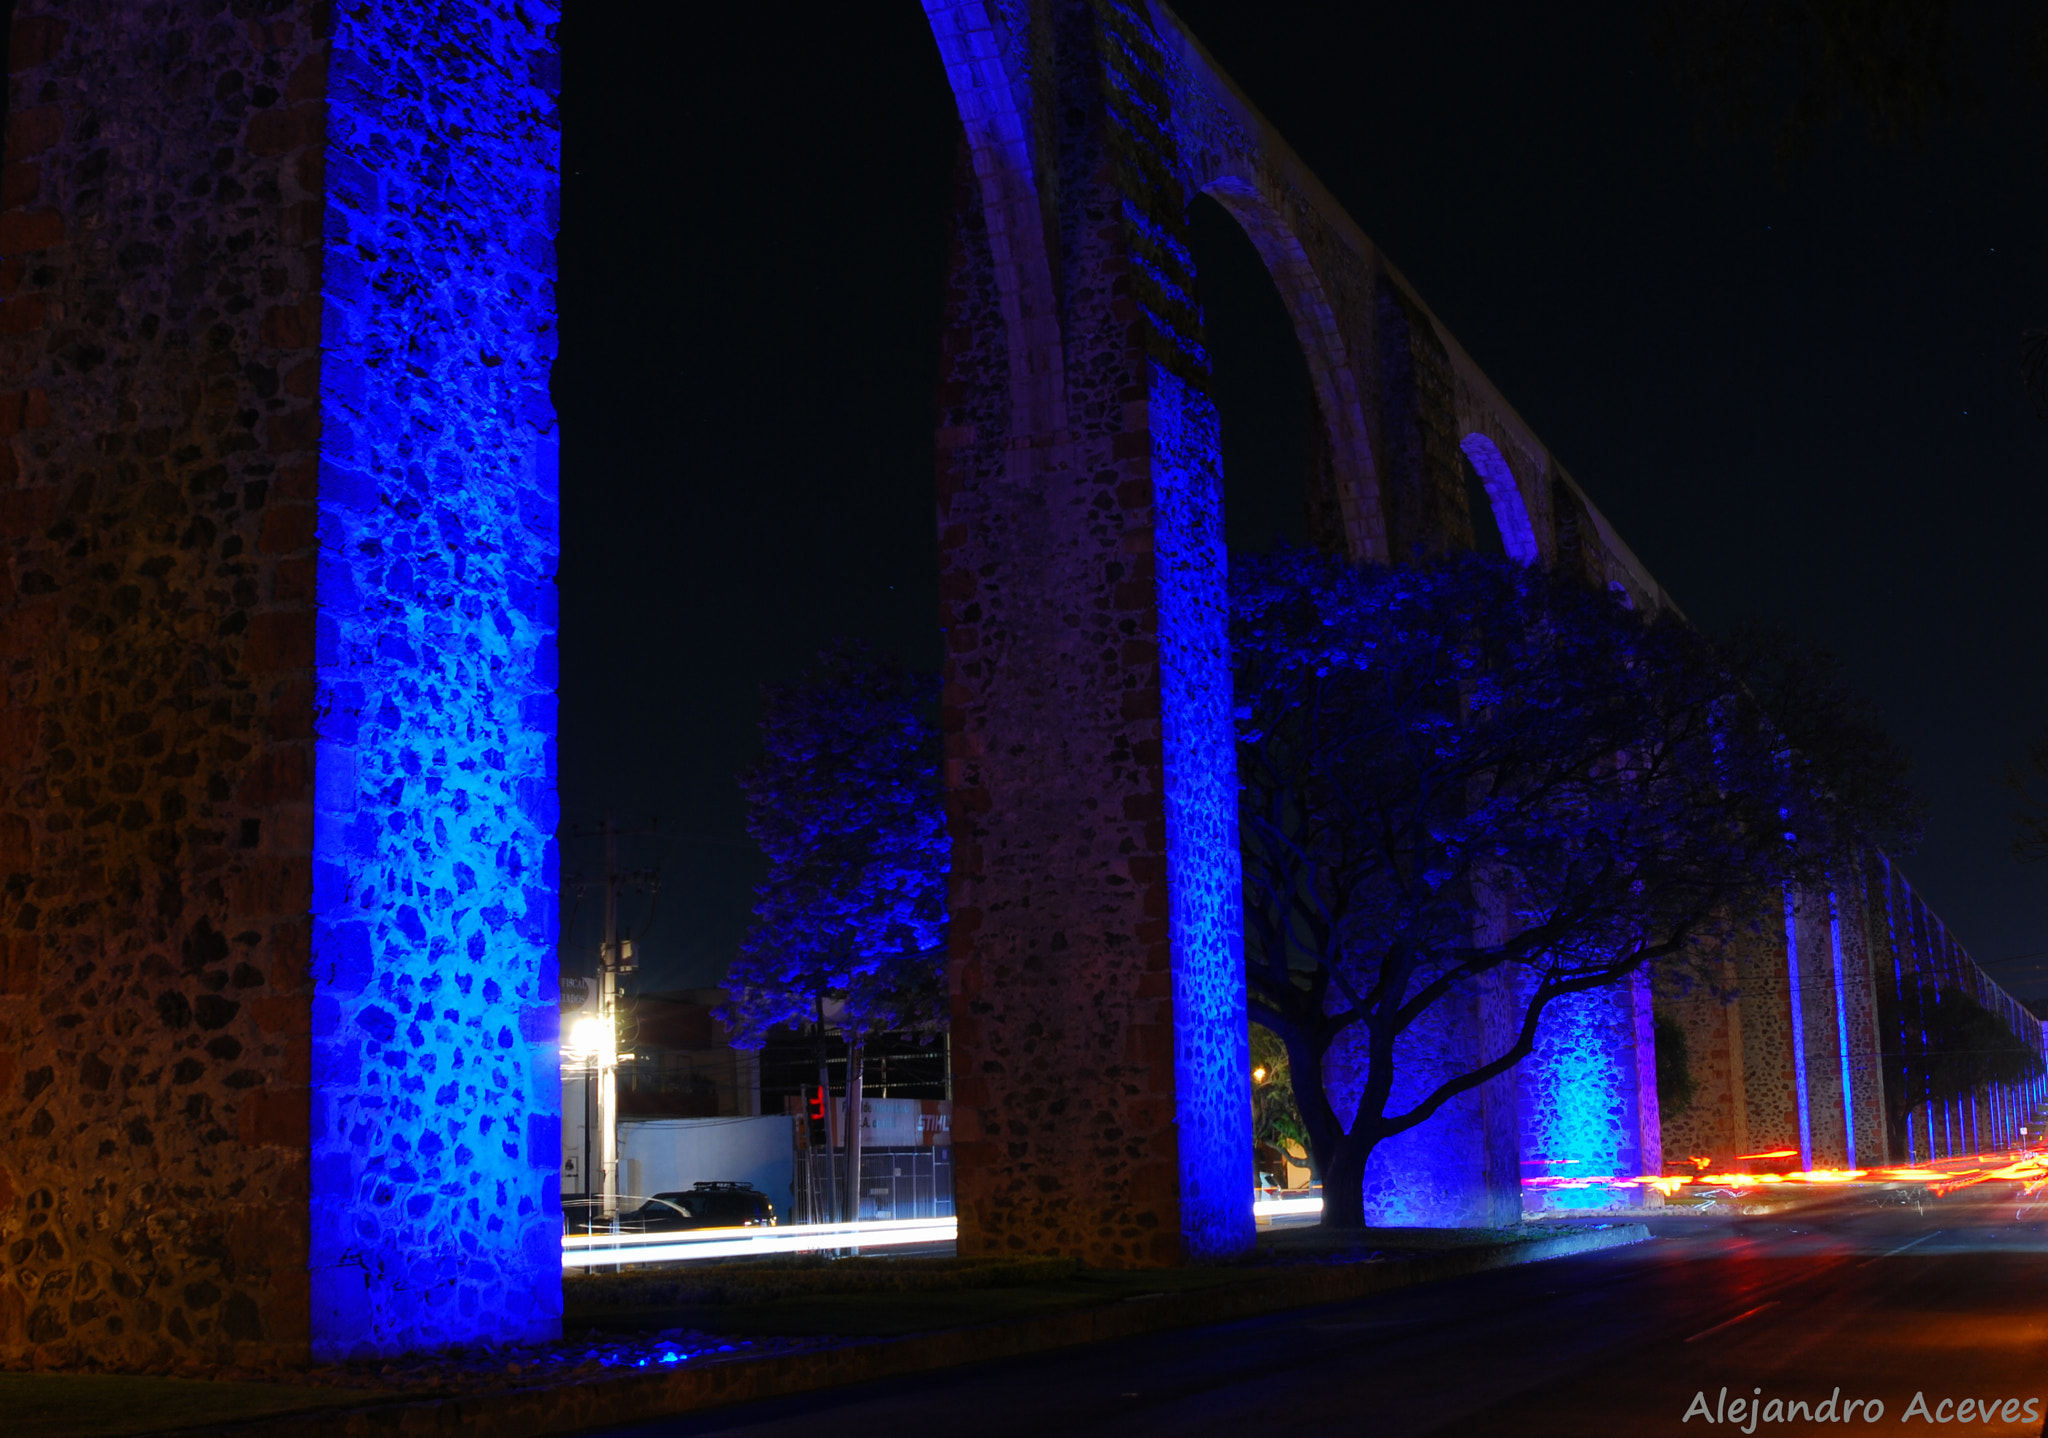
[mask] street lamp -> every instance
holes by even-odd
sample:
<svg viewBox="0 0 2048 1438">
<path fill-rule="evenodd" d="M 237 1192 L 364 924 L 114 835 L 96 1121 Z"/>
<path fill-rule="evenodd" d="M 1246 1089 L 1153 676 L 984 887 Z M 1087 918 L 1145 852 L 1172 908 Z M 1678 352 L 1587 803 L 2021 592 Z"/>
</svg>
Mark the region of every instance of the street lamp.
<svg viewBox="0 0 2048 1438">
<path fill-rule="evenodd" d="M 607 1019 L 594 1015 L 584 1015 L 572 1024 L 568 1041 L 565 1046 L 565 1057 L 574 1062 L 590 1062 L 605 1045 L 605 1037 L 613 1032 Z"/>
</svg>

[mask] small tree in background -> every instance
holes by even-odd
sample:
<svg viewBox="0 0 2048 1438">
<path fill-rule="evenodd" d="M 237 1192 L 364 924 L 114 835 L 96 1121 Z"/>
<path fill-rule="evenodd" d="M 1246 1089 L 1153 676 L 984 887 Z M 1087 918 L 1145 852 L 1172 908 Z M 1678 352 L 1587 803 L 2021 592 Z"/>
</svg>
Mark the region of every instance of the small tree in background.
<svg viewBox="0 0 2048 1438">
<path fill-rule="evenodd" d="M 740 1047 L 760 1047 L 776 1025 L 816 1025 L 822 1091 L 831 1092 L 823 1047 L 826 1022 L 836 1023 L 847 1046 L 848 1220 L 858 1216 L 859 1120 L 865 1039 L 890 1031 L 937 1032 L 947 1024 L 943 961 L 949 852 L 941 799 L 936 677 L 913 672 L 852 642 L 822 652 L 815 667 L 791 684 L 763 686 L 762 756 L 739 777 L 748 805 L 747 830 L 768 859 L 768 872 L 756 887 L 753 921 L 726 979 L 729 1001 L 718 1011 Z"/>
<path fill-rule="evenodd" d="M 1296 1105 L 1285 1043 L 1263 1026 L 1255 1024 L 1250 1027 L 1249 1057 L 1253 1066 L 1252 1085 L 1254 1145 L 1277 1153 L 1281 1161 L 1276 1178 L 1284 1180 L 1284 1165 L 1297 1148 L 1305 1157 L 1310 1153 L 1308 1133 L 1301 1120 Z"/>
<path fill-rule="evenodd" d="M 2008 765 L 2004 784 L 2017 795 L 2018 803 L 2014 816 L 2013 856 L 2024 864 L 2048 859 L 2048 733 L 2031 743 L 2025 764 Z"/>
<path fill-rule="evenodd" d="M 1796 789 L 1825 792 L 1841 812 L 1852 816 L 1857 839 L 1882 849 L 1895 858 L 1910 855 L 1918 848 L 1928 804 L 1909 782 L 1910 759 L 1886 731 L 1871 701 L 1850 686 L 1839 659 L 1825 648 L 1772 623 L 1748 622 L 1734 628 L 1716 642 L 1721 664 L 1756 704 L 1781 744 L 1781 758 Z"/>
<path fill-rule="evenodd" d="M 1372 1150 L 1530 1054 L 1544 1009 L 1558 998 L 1613 984 L 1644 964 L 1687 962 L 1783 885 L 1824 883 L 1828 862 L 1856 840 L 1903 826 L 1890 789 L 1866 796 L 1834 769 L 1842 745 L 1812 760 L 1790 750 L 1757 697 L 1709 642 L 1678 619 L 1646 622 L 1615 599 L 1505 560 L 1466 555 L 1420 568 L 1356 567 L 1307 550 L 1232 559 L 1250 1017 L 1285 1043 L 1297 1107 L 1325 1185 L 1325 1225 L 1363 1225 L 1363 1179 Z M 1402 1105 L 1395 1103 L 1397 1041 L 1445 1002 L 1471 997 L 1483 982 L 1501 985 L 1520 1014 L 1505 1045 Z M 1340 1115 L 1325 1083 L 1325 1060 L 1341 1039 L 1365 1050 L 1358 1101 Z M 1854 727 L 1826 711 L 1805 716 L 1812 732 L 1842 734 Z"/>
</svg>

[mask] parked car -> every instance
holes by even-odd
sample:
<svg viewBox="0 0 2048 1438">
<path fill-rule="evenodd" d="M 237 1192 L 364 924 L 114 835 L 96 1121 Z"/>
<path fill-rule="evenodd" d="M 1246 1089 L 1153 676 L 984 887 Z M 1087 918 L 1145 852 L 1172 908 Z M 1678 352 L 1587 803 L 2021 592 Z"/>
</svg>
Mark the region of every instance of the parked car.
<svg viewBox="0 0 2048 1438">
<path fill-rule="evenodd" d="M 638 1206 L 619 1210 L 617 1232 L 628 1233 L 675 1231 L 699 1228 L 773 1226 L 778 1222 L 773 1202 L 747 1182 L 699 1181 L 690 1190 L 661 1192 L 643 1200 Z M 612 1227 L 602 1216 L 600 1199 L 578 1199 L 564 1201 L 564 1218 L 570 1232 L 607 1232 Z"/>
</svg>

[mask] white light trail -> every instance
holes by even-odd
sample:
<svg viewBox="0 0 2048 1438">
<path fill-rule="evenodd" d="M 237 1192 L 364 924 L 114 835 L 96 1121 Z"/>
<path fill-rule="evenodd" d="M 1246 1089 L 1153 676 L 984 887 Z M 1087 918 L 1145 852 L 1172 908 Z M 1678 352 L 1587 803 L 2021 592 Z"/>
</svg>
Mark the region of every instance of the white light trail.
<svg viewBox="0 0 2048 1438">
<path fill-rule="evenodd" d="M 957 1219 L 946 1217 L 868 1221 L 855 1224 L 801 1224 L 770 1227 L 728 1227 L 652 1233 L 570 1234 L 562 1239 L 564 1268 L 581 1268 L 846 1249 L 866 1249 L 956 1242 Z M 1322 1198 L 1311 1196 L 1292 1199 L 1254 1198 L 1253 1210 L 1256 1217 L 1316 1215 L 1322 1211 Z"/>
<path fill-rule="evenodd" d="M 563 1238 L 564 1268 L 660 1262 L 852 1248 L 863 1249 L 955 1241 L 958 1221 L 951 1217 L 836 1224 L 793 1225 L 764 1228 L 735 1227 L 635 1234 L 571 1234 Z"/>
</svg>

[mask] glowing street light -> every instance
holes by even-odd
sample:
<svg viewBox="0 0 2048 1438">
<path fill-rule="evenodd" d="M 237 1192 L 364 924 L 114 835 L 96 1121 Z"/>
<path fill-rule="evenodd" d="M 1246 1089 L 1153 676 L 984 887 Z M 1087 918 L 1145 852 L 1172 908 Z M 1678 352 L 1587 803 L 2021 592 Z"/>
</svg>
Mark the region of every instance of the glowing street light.
<svg viewBox="0 0 2048 1438">
<path fill-rule="evenodd" d="M 591 1063 L 606 1046 L 606 1040 L 610 1037 L 615 1048 L 615 1033 L 608 1019 L 595 1015 L 584 1015 L 572 1024 L 567 1042 L 563 1045 L 564 1058 L 572 1062 Z"/>
</svg>

